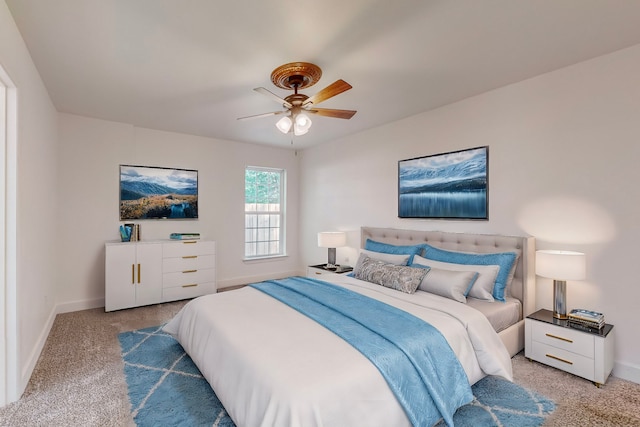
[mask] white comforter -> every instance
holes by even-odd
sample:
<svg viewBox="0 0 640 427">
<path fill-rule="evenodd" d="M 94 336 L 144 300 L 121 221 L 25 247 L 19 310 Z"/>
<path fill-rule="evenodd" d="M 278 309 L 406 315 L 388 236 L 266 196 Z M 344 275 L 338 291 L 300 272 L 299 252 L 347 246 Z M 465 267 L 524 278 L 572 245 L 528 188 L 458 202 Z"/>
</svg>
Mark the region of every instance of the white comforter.
<svg viewBox="0 0 640 427">
<path fill-rule="evenodd" d="M 163 329 L 176 337 L 206 378 L 238 427 L 279 426 L 404 426 L 411 425 L 402 408 L 374 365 L 346 342 L 309 318 L 256 289 L 246 287 L 238 290 L 201 297 L 189 302 Z M 471 385 L 487 375 L 497 375 L 512 380 L 510 357 L 502 342 L 485 317 L 478 311 L 458 302 L 420 291 L 410 295 L 342 275 L 330 275 L 322 278 L 407 311 L 437 327 L 445 337 L 462 364 Z"/>
</svg>

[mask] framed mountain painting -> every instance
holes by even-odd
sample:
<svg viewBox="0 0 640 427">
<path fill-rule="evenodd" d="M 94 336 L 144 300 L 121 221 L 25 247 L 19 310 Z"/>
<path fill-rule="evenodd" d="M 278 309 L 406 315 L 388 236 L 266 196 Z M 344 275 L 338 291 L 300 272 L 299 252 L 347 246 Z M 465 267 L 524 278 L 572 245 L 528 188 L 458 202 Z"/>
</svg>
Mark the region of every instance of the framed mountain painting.
<svg viewBox="0 0 640 427">
<path fill-rule="evenodd" d="M 120 220 L 159 219 L 198 219 L 198 171 L 194 170 L 158 167 L 120 165 Z"/>
<path fill-rule="evenodd" d="M 457 219 L 474 220 L 488 220 L 488 146 L 457 151 L 398 161 L 398 217 L 403 218 Z"/>
</svg>

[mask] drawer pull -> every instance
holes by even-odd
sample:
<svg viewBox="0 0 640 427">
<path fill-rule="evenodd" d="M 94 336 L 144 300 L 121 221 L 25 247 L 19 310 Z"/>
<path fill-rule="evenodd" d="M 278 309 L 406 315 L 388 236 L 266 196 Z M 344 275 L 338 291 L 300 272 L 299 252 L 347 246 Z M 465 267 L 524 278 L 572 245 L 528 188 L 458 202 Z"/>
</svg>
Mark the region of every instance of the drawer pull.
<svg viewBox="0 0 640 427">
<path fill-rule="evenodd" d="M 552 334 L 546 333 L 545 335 L 551 338 L 553 338 L 561 340 L 566 342 L 573 343 L 573 340 L 566 338 L 558 336 Z"/>
<path fill-rule="evenodd" d="M 199 285 L 197 284 L 189 284 L 187 285 L 182 285 L 182 289 L 183 288 L 195 287 Z"/>
<path fill-rule="evenodd" d="M 198 271 L 199 270 L 184 270 L 186 271 L 182 271 L 182 273 L 194 273 Z"/>
<path fill-rule="evenodd" d="M 185 241 L 182 243 L 187 244 L 194 244 L 198 242 L 196 241 Z"/>
<path fill-rule="evenodd" d="M 315 272 L 316 275 L 322 275 L 322 273 L 320 272 Z"/>
<path fill-rule="evenodd" d="M 573 365 L 573 362 L 567 360 L 550 354 L 546 354 L 546 357 L 548 357 L 559 361 L 570 365 Z"/>
<path fill-rule="evenodd" d="M 182 259 L 194 259 L 198 257 L 195 255 L 191 255 L 193 256 L 183 256 Z"/>
</svg>

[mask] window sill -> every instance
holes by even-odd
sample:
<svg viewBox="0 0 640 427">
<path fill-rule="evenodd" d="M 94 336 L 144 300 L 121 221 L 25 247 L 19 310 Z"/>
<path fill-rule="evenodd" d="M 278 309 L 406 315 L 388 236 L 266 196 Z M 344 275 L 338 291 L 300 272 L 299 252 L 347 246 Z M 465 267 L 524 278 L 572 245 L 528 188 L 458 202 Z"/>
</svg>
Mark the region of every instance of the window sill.
<svg viewBox="0 0 640 427">
<path fill-rule="evenodd" d="M 289 256 L 286 254 L 282 255 L 278 255 L 268 256 L 259 257 L 245 258 L 241 261 L 249 263 L 262 262 L 267 262 L 277 260 L 282 258 L 286 258 Z"/>
</svg>

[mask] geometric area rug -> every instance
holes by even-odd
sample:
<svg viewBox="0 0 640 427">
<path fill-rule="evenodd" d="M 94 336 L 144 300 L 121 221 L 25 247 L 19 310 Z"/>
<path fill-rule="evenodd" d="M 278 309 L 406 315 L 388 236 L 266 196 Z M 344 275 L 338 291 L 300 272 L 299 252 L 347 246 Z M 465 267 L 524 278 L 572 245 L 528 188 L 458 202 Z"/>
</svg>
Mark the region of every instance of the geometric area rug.
<svg viewBox="0 0 640 427">
<path fill-rule="evenodd" d="M 236 427 L 217 397 L 194 363 L 175 339 L 162 331 L 162 325 L 119 334 L 125 374 L 132 411 L 132 415 L 137 426 L 197 426 Z M 489 376 L 484 378 L 472 386 L 473 402 L 458 409 L 454 416 L 455 427 L 536 427 L 542 425 L 545 419 L 555 408 L 554 402 L 532 391 L 498 377 Z M 446 425 L 442 421 L 437 427 Z"/>
</svg>

